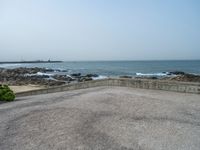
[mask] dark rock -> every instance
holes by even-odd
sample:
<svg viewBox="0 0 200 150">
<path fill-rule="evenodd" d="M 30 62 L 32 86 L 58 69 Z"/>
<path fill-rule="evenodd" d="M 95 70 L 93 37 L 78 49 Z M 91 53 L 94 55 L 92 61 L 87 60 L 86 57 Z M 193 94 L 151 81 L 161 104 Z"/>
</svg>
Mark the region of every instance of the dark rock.
<svg viewBox="0 0 200 150">
<path fill-rule="evenodd" d="M 61 70 L 61 72 L 68 72 L 68 70 L 64 69 L 65 70 Z"/>
<path fill-rule="evenodd" d="M 54 69 L 45 68 L 45 72 L 54 72 Z"/>
<path fill-rule="evenodd" d="M 200 82 L 200 75 L 189 74 L 185 74 L 183 75 L 179 75 L 175 77 L 170 78 L 170 80 L 178 81 L 189 82 Z"/>
<path fill-rule="evenodd" d="M 88 81 L 94 80 L 90 77 L 82 77 L 78 79 L 79 82 Z"/>
<path fill-rule="evenodd" d="M 88 74 L 84 76 L 89 77 L 91 78 L 92 77 L 98 77 L 100 75 L 94 74 Z"/>
<path fill-rule="evenodd" d="M 161 79 L 159 77 L 151 76 L 153 77 L 146 76 L 144 77 L 135 77 L 135 79 L 151 79 L 155 80 L 156 79 Z"/>
<path fill-rule="evenodd" d="M 51 76 L 47 75 L 33 75 L 29 77 L 41 79 L 44 78 L 49 78 Z"/>
<path fill-rule="evenodd" d="M 168 73 L 170 74 L 173 75 L 171 74 L 176 75 L 185 75 L 185 72 L 179 71 L 173 71 Z"/>
<path fill-rule="evenodd" d="M 90 77 L 86 77 L 82 79 L 85 81 L 89 81 L 94 80 Z"/>
<path fill-rule="evenodd" d="M 81 73 L 74 73 L 69 76 L 76 77 L 80 77 L 81 75 Z"/>
<path fill-rule="evenodd" d="M 71 81 L 73 81 L 76 80 L 71 77 L 66 75 L 54 75 L 53 78 L 57 80 Z"/>
<path fill-rule="evenodd" d="M 132 78 L 132 76 L 128 76 L 124 75 L 125 76 L 120 76 L 120 78 Z"/>
<path fill-rule="evenodd" d="M 154 80 L 158 79 L 158 77 L 149 77 L 149 79 L 153 79 Z"/>
</svg>

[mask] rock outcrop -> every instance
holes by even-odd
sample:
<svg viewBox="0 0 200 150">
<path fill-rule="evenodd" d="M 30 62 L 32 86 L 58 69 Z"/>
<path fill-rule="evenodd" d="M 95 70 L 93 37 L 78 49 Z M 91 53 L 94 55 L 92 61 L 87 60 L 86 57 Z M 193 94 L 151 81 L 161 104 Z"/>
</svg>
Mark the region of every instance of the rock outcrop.
<svg viewBox="0 0 200 150">
<path fill-rule="evenodd" d="M 42 68 L 21 68 L 23 67 L 19 68 L 11 69 L 0 68 L 0 83 L 3 83 L 11 85 L 23 85 L 32 84 L 36 85 L 55 86 L 62 85 L 67 83 L 74 82 L 80 82 L 94 80 L 91 78 L 95 77 L 99 77 L 98 76 L 97 74 L 91 74 L 81 75 L 81 73 L 75 73 L 70 75 L 64 74 L 56 74 L 56 72 L 67 72 L 67 70 L 50 69 Z M 52 73 L 54 74 L 49 74 Z"/>
</svg>

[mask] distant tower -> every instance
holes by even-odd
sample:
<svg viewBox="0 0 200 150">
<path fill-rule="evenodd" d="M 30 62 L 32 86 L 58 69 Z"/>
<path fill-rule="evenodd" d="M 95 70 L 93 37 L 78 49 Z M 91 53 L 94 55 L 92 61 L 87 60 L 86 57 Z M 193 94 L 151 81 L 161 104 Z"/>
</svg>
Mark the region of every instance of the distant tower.
<svg viewBox="0 0 200 150">
<path fill-rule="evenodd" d="M 50 60 L 49 58 L 48 62 L 52 61 Z"/>
</svg>

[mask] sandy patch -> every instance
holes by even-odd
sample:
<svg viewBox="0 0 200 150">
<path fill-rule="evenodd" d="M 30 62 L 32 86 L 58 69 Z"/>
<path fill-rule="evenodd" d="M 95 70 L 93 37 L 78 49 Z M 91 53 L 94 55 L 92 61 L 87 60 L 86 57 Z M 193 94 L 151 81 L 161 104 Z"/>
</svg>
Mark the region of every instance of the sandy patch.
<svg viewBox="0 0 200 150">
<path fill-rule="evenodd" d="M 15 92 L 13 93 L 17 93 L 22 92 L 35 90 L 40 89 L 44 89 L 45 87 L 46 86 L 32 85 L 24 85 L 20 86 L 8 86 Z"/>
</svg>

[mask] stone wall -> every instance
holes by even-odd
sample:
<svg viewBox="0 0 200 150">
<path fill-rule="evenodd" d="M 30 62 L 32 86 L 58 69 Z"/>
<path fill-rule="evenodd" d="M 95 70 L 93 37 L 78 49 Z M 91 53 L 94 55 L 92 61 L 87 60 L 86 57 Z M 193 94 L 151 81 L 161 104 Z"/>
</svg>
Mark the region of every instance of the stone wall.
<svg viewBox="0 0 200 150">
<path fill-rule="evenodd" d="M 71 90 L 82 89 L 94 87 L 103 86 L 116 86 L 129 87 L 147 89 L 162 90 L 178 92 L 191 93 L 200 94 L 200 83 L 183 82 L 167 81 L 156 80 L 138 79 L 131 79 L 111 78 L 107 78 L 109 79 L 97 80 L 90 81 L 84 82 L 71 84 L 57 87 L 52 87 L 50 88 L 37 90 L 18 93 L 16 93 L 16 95 L 17 97 L 24 96 L 34 95 L 52 93 L 66 91 Z"/>
</svg>

